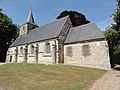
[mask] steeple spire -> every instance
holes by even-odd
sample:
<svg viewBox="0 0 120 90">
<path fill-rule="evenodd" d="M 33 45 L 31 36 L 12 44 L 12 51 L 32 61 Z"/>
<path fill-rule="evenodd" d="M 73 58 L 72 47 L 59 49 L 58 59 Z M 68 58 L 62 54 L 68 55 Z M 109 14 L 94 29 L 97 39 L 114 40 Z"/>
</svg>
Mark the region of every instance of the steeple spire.
<svg viewBox="0 0 120 90">
<path fill-rule="evenodd" d="M 28 17 L 26 21 L 20 28 L 20 35 L 24 35 L 28 33 L 29 33 L 29 31 L 34 29 L 35 28 L 39 26 L 34 22 L 33 13 L 32 15 L 32 10 L 30 10 Z"/>
<path fill-rule="evenodd" d="M 28 17 L 26 22 L 33 23 L 34 23 L 34 18 L 33 17 L 32 10 L 30 10 Z"/>
</svg>

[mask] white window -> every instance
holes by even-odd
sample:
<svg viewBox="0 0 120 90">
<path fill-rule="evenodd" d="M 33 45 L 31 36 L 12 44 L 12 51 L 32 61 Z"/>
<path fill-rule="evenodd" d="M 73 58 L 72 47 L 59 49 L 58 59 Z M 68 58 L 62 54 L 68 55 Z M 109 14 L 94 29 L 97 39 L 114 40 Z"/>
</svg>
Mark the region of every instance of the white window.
<svg viewBox="0 0 120 90">
<path fill-rule="evenodd" d="M 30 49 L 31 54 L 34 54 L 34 45 L 31 45 L 31 51 Z"/>
<path fill-rule="evenodd" d="M 48 43 L 45 43 L 45 53 L 48 53 L 46 54 L 50 53 L 50 48 L 51 50 L 50 45 L 50 43 L 46 42 Z"/>
<path fill-rule="evenodd" d="M 23 47 L 21 47 L 20 50 L 20 54 L 23 54 Z"/>
</svg>

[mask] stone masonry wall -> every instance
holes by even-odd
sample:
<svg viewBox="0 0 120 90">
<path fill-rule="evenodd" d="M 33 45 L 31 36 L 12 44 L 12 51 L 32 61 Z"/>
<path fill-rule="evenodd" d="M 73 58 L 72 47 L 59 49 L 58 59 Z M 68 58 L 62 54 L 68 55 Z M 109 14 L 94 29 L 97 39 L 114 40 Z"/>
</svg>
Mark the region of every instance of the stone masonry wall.
<svg viewBox="0 0 120 90">
<path fill-rule="evenodd" d="M 21 63 L 25 62 L 30 63 L 34 63 L 49 64 L 57 64 L 58 62 L 58 41 L 55 39 L 51 40 L 49 40 L 41 42 L 32 43 L 27 45 L 23 45 L 14 47 L 10 47 L 8 50 L 6 58 L 6 62 L 7 62 L 16 63 L 14 62 Z M 50 43 L 50 53 L 45 53 L 45 43 L 48 42 Z M 34 50 L 33 52 L 35 53 L 31 54 L 31 46 L 34 46 Z M 25 60 L 25 49 L 27 48 L 26 59 L 28 60 Z M 22 46 L 23 50 L 23 53 L 21 54 L 20 50 Z M 38 48 L 37 54 L 37 58 L 36 55 L 36 48 Z M 17 56 L 16 53 L 16 47 L 18 51 L 17 52 Z M 54 48 L 54 47 L 56 46 L 56 52 Z"/>
<path fill-rule="evenodd" d="M 91 67 L 97 68 L 110 69 L 110 61 L 109 54 L 109 50 L 108 46 L 107 41 L 94 41 L 96 42 L 81 43 L 73 44 L 65 45 L 64 48 L 64 63 L 67 64 L 77 65 Z"/>
</svg>

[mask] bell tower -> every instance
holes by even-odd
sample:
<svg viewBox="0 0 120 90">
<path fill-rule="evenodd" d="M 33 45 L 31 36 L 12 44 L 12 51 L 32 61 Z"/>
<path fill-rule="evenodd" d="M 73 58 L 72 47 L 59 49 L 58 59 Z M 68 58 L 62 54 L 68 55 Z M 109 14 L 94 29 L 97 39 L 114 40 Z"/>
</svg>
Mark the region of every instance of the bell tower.
<svg viewBox="0 0 120 90">
<path fill-rule="evenodd" d="M 24 35 L 28 33 L 29 33 L 29 31 L 39 26 L 35 23 L 34 18 L 32 13 L 32 9 L 31 11 L 30 9 L 28 17 L 26 21 L 20 28 L 19 36 L 20 35 Z"/>
</svg>

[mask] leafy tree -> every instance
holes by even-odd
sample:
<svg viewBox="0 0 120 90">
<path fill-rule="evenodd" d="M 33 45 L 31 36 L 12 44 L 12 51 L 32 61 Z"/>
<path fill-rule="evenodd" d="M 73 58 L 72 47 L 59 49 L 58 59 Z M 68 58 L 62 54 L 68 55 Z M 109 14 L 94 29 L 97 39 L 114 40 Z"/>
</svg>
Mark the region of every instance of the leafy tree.
<svg viewBox="0 0 120 90">
<path fill-rule="evenodd" d="M 85 15 L 82 14 L 76 11 L 70 11 L 64 10 L 66 11 L 61 12 L 59 16 L 58 15 L 57 19 L 67 16 L 68 14 L 70 18 L 72 23 L 73 27 L 85 24 L 90 23 L 90 21 L 86 20 Z"/>
<path fill-rule="evenodd" d="M 5 14 L 2 12 L 2 9 L 0 9 L 0 62 L 4 62 L 6 57 L 6 53 L 8 48 L 17 37 L 18 36 L 17 32 L 18 30 L 18 26 L 14 24 L 13 23 L 11 19 Z"/>
<path fill-rule="evenodd" d="M 106 39 L 108 40 L 110 48 L 112 48 L 113 56 L 112 57 L 114 61 L 114 63 L 119 64 L 120 64 L 120 0 L 117 0 L 117 6 L 115 14 L 113 14 L 113 19 L 115 23 L 116 24 L 112 24 L 112 27 L 111 27 L 107 30 L 105 32 Z"/>
<path fill-rule="evenodd" d="M 113 14 L 114 18 L 113 19 L 116 24 L 114 24 L 114 29 L 118 31 L 120 31 L 120 0 L 117 0 L 118 3 L 117 6 L 115 14 Z"/>
</svg>

